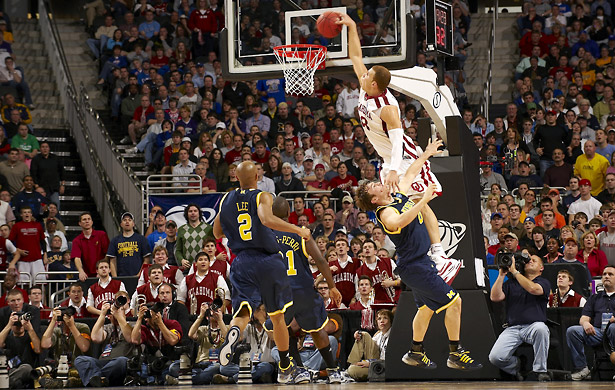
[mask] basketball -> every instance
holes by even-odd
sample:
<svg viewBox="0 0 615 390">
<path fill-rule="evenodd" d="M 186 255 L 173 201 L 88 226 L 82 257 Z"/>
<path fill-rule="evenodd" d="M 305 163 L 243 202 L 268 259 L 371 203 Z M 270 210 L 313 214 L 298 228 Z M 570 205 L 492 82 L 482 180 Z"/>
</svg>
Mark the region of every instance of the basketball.
<svg viewBox="0 0 615 390">
<path fill-rule="evenodd" d="M 338 13 L 333 11 L 326 11 L 319 16 L 316 26 L 321 35 L 327 38 L 332 38 L 340 34 L 343 25 L 334 23 L 340 18 Z"/>
</svg>

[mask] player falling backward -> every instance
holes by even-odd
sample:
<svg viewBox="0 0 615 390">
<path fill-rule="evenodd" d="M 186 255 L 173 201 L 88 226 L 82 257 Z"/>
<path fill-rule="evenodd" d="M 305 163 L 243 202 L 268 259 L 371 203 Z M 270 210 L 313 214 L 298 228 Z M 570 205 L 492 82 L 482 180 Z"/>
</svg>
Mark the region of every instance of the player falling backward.
<svg viewBox="0 0 615 390">
<path fill-rule="evenodd" d="M 437 184 L 430 183 L 419 202 L 415 203 L 403 193 L 409 190 L 423 163 L 436 153 L 443 142 L 439 140 L 428 145 L 425 151 L 405 173 L 399 183 L 399 192 L 391 194 L 387 186 L 381 183 L 364 183 L 357 189 L 357 205 L 366 210 L 375 210 L 377 219 L 382 225 L 395 245 L 398 257 L 396 270 L 404 283 L 412 288 L 418 309 L 412 323 L 413 339 L 411 350 L 402 357 L 403 362 L 411 366 L 429 369 L 436 368 L 436 364 L 427 357 L 423 348 L 423 341 L 433 314 L 445 311 L 445 325 L 449 340 L 449 353 L 447 364 L 449 368 L 464 370 L 479 369 L 483 366 L 470 357 L 468 352 L 460 346 L 461 300 L 459 294 L 438 275 L 432 261 L 427 255 L 429 248 L 429 237 L 423 215 L 429 201 L 436 197 Z"/>
<path fill-rule="evenodd" d="M 352 62 L 354 70 L 359 80 L 361 89 L 358 107 L 361 123 L 368 138 L 384 161 L 381 172 L 381 179 L 391 192 L 399 190 L 399 177 L 404 175 L 413 162 L 421 156 L 422 152 L 421 148 L 415 145 L 411 138 L 405 136 L 401 125 L 399 108 L 398 103 L 393 95 L 387 88 L 391 78 L 390 72 L 383 66 L 376 65 L 368 71 L 362 60 L 362 50 L 355 23 L 347 14 L 340 13 L 340 20 L 335 23 L 346 25 L 348 29 L 349 56 Z M 427 204 L 423 212 L 431 244 L 430 251 L 430 257 L 436 265 L 439 274 L 447 284 L 451 284 L 459 271 L 462 262 L 447 257 L 441 244 L 437 217 Z M 407 195 L 412 199 L 419 198 L 432 183 L 436 184 L 436 192 L 440 194 L 442 189 L 437 179 L 430 168 L 430 164 L 426 160 L 419 174 L 409 187 Z"/>
</svg>

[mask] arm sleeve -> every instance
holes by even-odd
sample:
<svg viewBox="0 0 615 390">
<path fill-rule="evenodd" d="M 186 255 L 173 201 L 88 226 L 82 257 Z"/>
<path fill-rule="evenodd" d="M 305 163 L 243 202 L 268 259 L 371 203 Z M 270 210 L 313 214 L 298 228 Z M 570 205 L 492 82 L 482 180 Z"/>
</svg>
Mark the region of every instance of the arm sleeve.
<svg viewBox="0 0 615 390">
<path fill-rule="evenodd" d="M 399 173 L 400 166 L 402 161 L 403 149 L 403 131 L 400 127 L 395 129 L 389 130 L 388 135 L 390 139 L 393 146 L 391 152 L 391 161 L 390 170 L 394 170 Z"/>
<path fill-rule="evenodd" d="M 231 298 L 230 291 L 226 282 L 222 276 L 219 276 L 217 280 L 217 287 L 222 288 L 224 291 L 225 292 L 224 297 L 225 299 L 230 300 Z"/>
<path fill-rule="evenodd" d="M 187 298 L 187 288 L 185 279 L 181 281 L 179 286 L 177 290 L 177 300 L 185 303 Z"/>
</svg>

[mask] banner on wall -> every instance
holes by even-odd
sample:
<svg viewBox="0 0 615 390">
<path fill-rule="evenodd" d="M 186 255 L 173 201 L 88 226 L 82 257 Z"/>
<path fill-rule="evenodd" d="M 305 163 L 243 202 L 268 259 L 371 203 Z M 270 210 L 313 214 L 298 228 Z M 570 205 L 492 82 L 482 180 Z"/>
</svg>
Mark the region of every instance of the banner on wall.
<svg viewBox="0 0 615 390">
<path fill-rule="evenodd" d="M 220 202 L 224 194 L 213 193 L 213 194 L 170 196 L 149 196 L 149 210 L 154 206 L 160 206 L 165 214 L 167 220 L 173 220 L 179 227 L 185 224 L 186 220 L 184 216 L 185 207 L 189 204 L 197 204 L 202 211 L 205 222 L 212 224 L 217 214 Z"/>
</svg>

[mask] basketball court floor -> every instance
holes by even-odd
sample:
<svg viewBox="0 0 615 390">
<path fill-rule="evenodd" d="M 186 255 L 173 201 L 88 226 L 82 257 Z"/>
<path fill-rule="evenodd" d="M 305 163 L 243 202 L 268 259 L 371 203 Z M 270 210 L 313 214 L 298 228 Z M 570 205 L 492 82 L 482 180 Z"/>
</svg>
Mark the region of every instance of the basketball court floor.
<svg viewBox="0 0 615 390">
<path fill-rule="evenodd" d="M 440 382 L 388 382 L 354 383 L 334 385 L 320 384 L 308 384 L 293 386 L 302 390 L 332 389 L 341 390 L 364 390 L 381 389 L 385 390 L 410 389 L 447 390 L 449 389 L 464 390 L 471 390 L 494 389 L 500 390 L 545 389 L 551 390 L 560 389 L 575 389 L 582 390 L 613 389 L 615 384 L 609 381 L 603 382 L 528 382 L 475 381 L 459 382 L 452 382 L 442 381 Z M 261 384 L 259 385 L 251 385 L 252 388 L 263 390 L 278 389 L 283 389 L 286 385 L 273 384 L 269 385 Z M 228 390 L 239 389 L 247 389 L 248 385 L 212 385 L 216 387 L 221 387 Z M 204 386 L 180 386 L 184 390 L 201 389 Z M 138 387 L 143 390 L 154 389 L 163 389 L 169 387 L 163 386 L 155 387 Z M 132 387 L 116 388 L 117 389 L 135 389 Z"/>
</svg>

